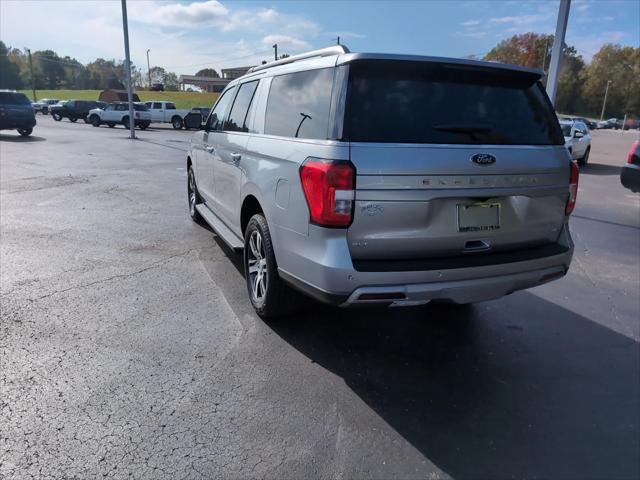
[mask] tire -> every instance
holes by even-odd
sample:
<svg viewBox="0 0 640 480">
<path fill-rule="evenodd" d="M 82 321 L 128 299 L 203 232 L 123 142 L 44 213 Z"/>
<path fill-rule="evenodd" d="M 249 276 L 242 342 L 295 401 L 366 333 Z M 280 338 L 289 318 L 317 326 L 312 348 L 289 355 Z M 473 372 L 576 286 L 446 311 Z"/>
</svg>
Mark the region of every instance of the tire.
<svg viewBox="0 0 640 480">
<path fill-rule="evenodd" d="M 107 124 L 109 128 L 113 128 L 115 127 L 115 123 L 111 122 L 108 122 Z"/>
<path fill-rule="evenodd" d="M 172 125 L 174 129 L 180 129 L 182 128 L 184 123 L 182 119 L 178 116 L 174 116 L 171 121 Z"/>
<path fill-rule="evenodd" d="M 77 117 L 73 116 L 70 116 L 69 119 L 69 121 L 73 123 L 77 122 Z"/>
<path fill-rule="evenodd" d="M 52 117 L 54 120 L 55 121 L 61 121 L 62 119 L 62 117 L 59 113 L 55 112 L 53 114 L 52 112 Z"/>
<path fill-rule="evenodd" d="M 126 116 L 122 118 L 122 123 L 125 129 L 130 129 L 130 125 L 129 118 L 130 117 Z"/>
<path fill-rule="evenodd" d="M 294 301 L 298 295 L 280 279 L 277 269 L 277 265 L 267 222 L 262 214 L 256 214 L 251 218 L 245 231 L 244 254 L 244 263 L 245 277 L 250 300 L 257 314 L 262 318 L 272 318 L 291 313 L 292 309 L 298 302 Z"/>
<path fill-rule="evenodd" d="M 101 125 L 101 121 L 99 116 L 95 114 L 94 114 L 90 116 L 89 120 L 91 124 L 95 127 L 99 127 Z"/>
<path fill-rule="evenodd" d="M 23 137 L 28 137 L 33 132 L 33 128 L 29 127 L 31 128 L 17 129 L 17 130 L 19 134 Z"/>
<path fill-rule="evenodd" d="M 578 165 L 582 166 L 587 165 L 590 153 L 590 145 L 585 152 L 584 156 L 582 158 L 578 159 Z"/>
<path fill-rule="evenodd" d="M 148 122 L 142 122 L 138 124 L 139 129 L 141 130 L 145 130 L 149 127 L 150 123 Z"/>
<path fill-rule="evenodd" d="M 188 197 L 189 213 L 192 220 L 197 223 L 202 223 L 203 220 L 200 214 L 196 209 L 195 206 L 201 203 L 201 199 L 198 192 L 194 174 L 192 166 L 188 166 L 188 174 L 187 189 Z"/>
</svg>

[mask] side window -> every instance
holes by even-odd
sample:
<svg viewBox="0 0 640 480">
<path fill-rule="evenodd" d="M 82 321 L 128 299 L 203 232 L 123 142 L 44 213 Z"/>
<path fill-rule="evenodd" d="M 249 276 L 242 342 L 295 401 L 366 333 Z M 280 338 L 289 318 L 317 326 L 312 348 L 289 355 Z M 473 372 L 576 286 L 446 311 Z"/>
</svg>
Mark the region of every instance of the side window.
<svg viewBox="0 0 640 480">
<path fill-rule="evenodd" d="M 64 106 L 67 108 L 71 109 L 75 108 L 75 104 L 76 102 L 72 100 L 73 101 L 68 101 Z"/>
<path fill-rule="evenodd" d="M 107 105 L 105 108 L 105 111 L 112 111 L 114 109 L 113 105 L 109 104 L 111 105 Z"/>
<path fill-rule="evenodd" d="M 272 79 L 266 111 L 265 124 L 265 134 L 312 139 L 326 139 L 327 137 L 334 70 L 333 68 L 320 69 L 276 76 Z"/>
<path fill-rule="evenodd" d="M 176 108 L 175 104 L 173 103 L 167 102 L 165 105 L 167 110 L 175 110 Z"/>
<path fill-rule="evenodd" d="M 246 121 L 248 117 L 249 108 L 252 102 L 253 97 L 259 81 L 253 81 L 241 85 L 228 117 L 224 123 L 223 129 L 226 131 L 249 132 L 246 126 Z"/>
<path fill-rule="evenodd" d="M 162 109 L 162 104 L 159 102 L 153 102 L 153 107 L 151 108 L 156 109 Z"/>
<path fill-rule="evenodd" d="M 209 127 L 208 131 L 222 130 L 223 122 L 226 114 L 234 98 L 237 88 L 234 86 L 222 94 L 212 111 L 211 111 L 208 122 Z"/>
<path fill-rule="evenodd" d="M 145 104 L 148 108 L 152 108 L 152 102 L 145 102 Z"/>
</svg>

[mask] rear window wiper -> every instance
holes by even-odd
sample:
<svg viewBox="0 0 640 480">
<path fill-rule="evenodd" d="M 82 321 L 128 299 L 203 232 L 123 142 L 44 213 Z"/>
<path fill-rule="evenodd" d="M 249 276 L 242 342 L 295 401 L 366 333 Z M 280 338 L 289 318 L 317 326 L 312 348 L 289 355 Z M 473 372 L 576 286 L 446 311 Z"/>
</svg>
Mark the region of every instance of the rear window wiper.
<svg viewBox="0 0 640 480">
<path fill-rule="evenodd" d="M 493 126 L 488 124 L 441 124 L 437 125 L 433 125 L 431 129 L 442 131 L 454 132 L 459 133 L 487 133 L 493 130 Z"/>
</svg>

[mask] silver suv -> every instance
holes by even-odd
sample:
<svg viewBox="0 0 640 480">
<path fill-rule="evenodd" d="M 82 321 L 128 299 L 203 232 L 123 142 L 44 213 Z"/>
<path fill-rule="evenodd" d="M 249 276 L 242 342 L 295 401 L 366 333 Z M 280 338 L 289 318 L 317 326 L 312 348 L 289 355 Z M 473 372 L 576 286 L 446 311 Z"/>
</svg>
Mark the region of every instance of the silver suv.
<svg viewBox="0 0 640 480">
<path fill-rule="evenodd" d="M 570 264 L 574 248 L 567 224 L 577 195 L 578 169 L 565 148 L 563 134 L 540 81 L 541 71 L 500 64 L 432 57 L 350 53 L 344 46 L 336 46 L 258 66 L 228 85 L 213 108 L 202 131 L 193 136 L 187 159 L 189 208 L 192 219 L 206 221 L 231 248 L 244 250 L 245 275 L 251 302 L 259 315 L 266 317 L 284 314 L 292 302 L 291 287 L 319 300 L 341 306 L 364 304 L 414 305 L 436 300 L 464 303 L 493 299 L 564 276 Z"/>
</svg>

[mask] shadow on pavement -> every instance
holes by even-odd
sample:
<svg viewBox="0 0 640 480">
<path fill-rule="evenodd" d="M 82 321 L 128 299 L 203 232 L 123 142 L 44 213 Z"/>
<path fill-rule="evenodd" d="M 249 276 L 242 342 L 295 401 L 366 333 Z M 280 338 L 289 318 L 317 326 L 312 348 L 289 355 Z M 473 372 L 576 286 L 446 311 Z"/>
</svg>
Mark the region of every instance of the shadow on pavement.
<svg viewBox="0 0 640 480">
<path fill-rule="evenodd" d="M 622 166 L 602 164 L 593 163 L 589 163 L 586 165 L 580 167 L 580 174 L 591 175 L 620 175 Z M 625 158 L 620 161 L 626 160 Z"/>
<path fill-rule="evenodd" d="M 305 316 L 267 323 L 279 336 L 310 359 L 343 378 L 350 389 L 428 459 L 455 478 L 531 478 L 598 479 L 638 478 L 640 472 L 638 344 L 581 316 L 526 292 L 505 299 L 466 308 L 442 305 L 400 310 L 345 310 L 320 307 Z"/>
<path fill-rule="evenodd" d="M 0 134 L 0 141 L 14 142 L 19 143 L 24 143 L 37 142 L 46 141 L 46 138 L 32 135 L 27 137 L 23 137 L 18 134 L 12 135 Z"/>
</svg>

